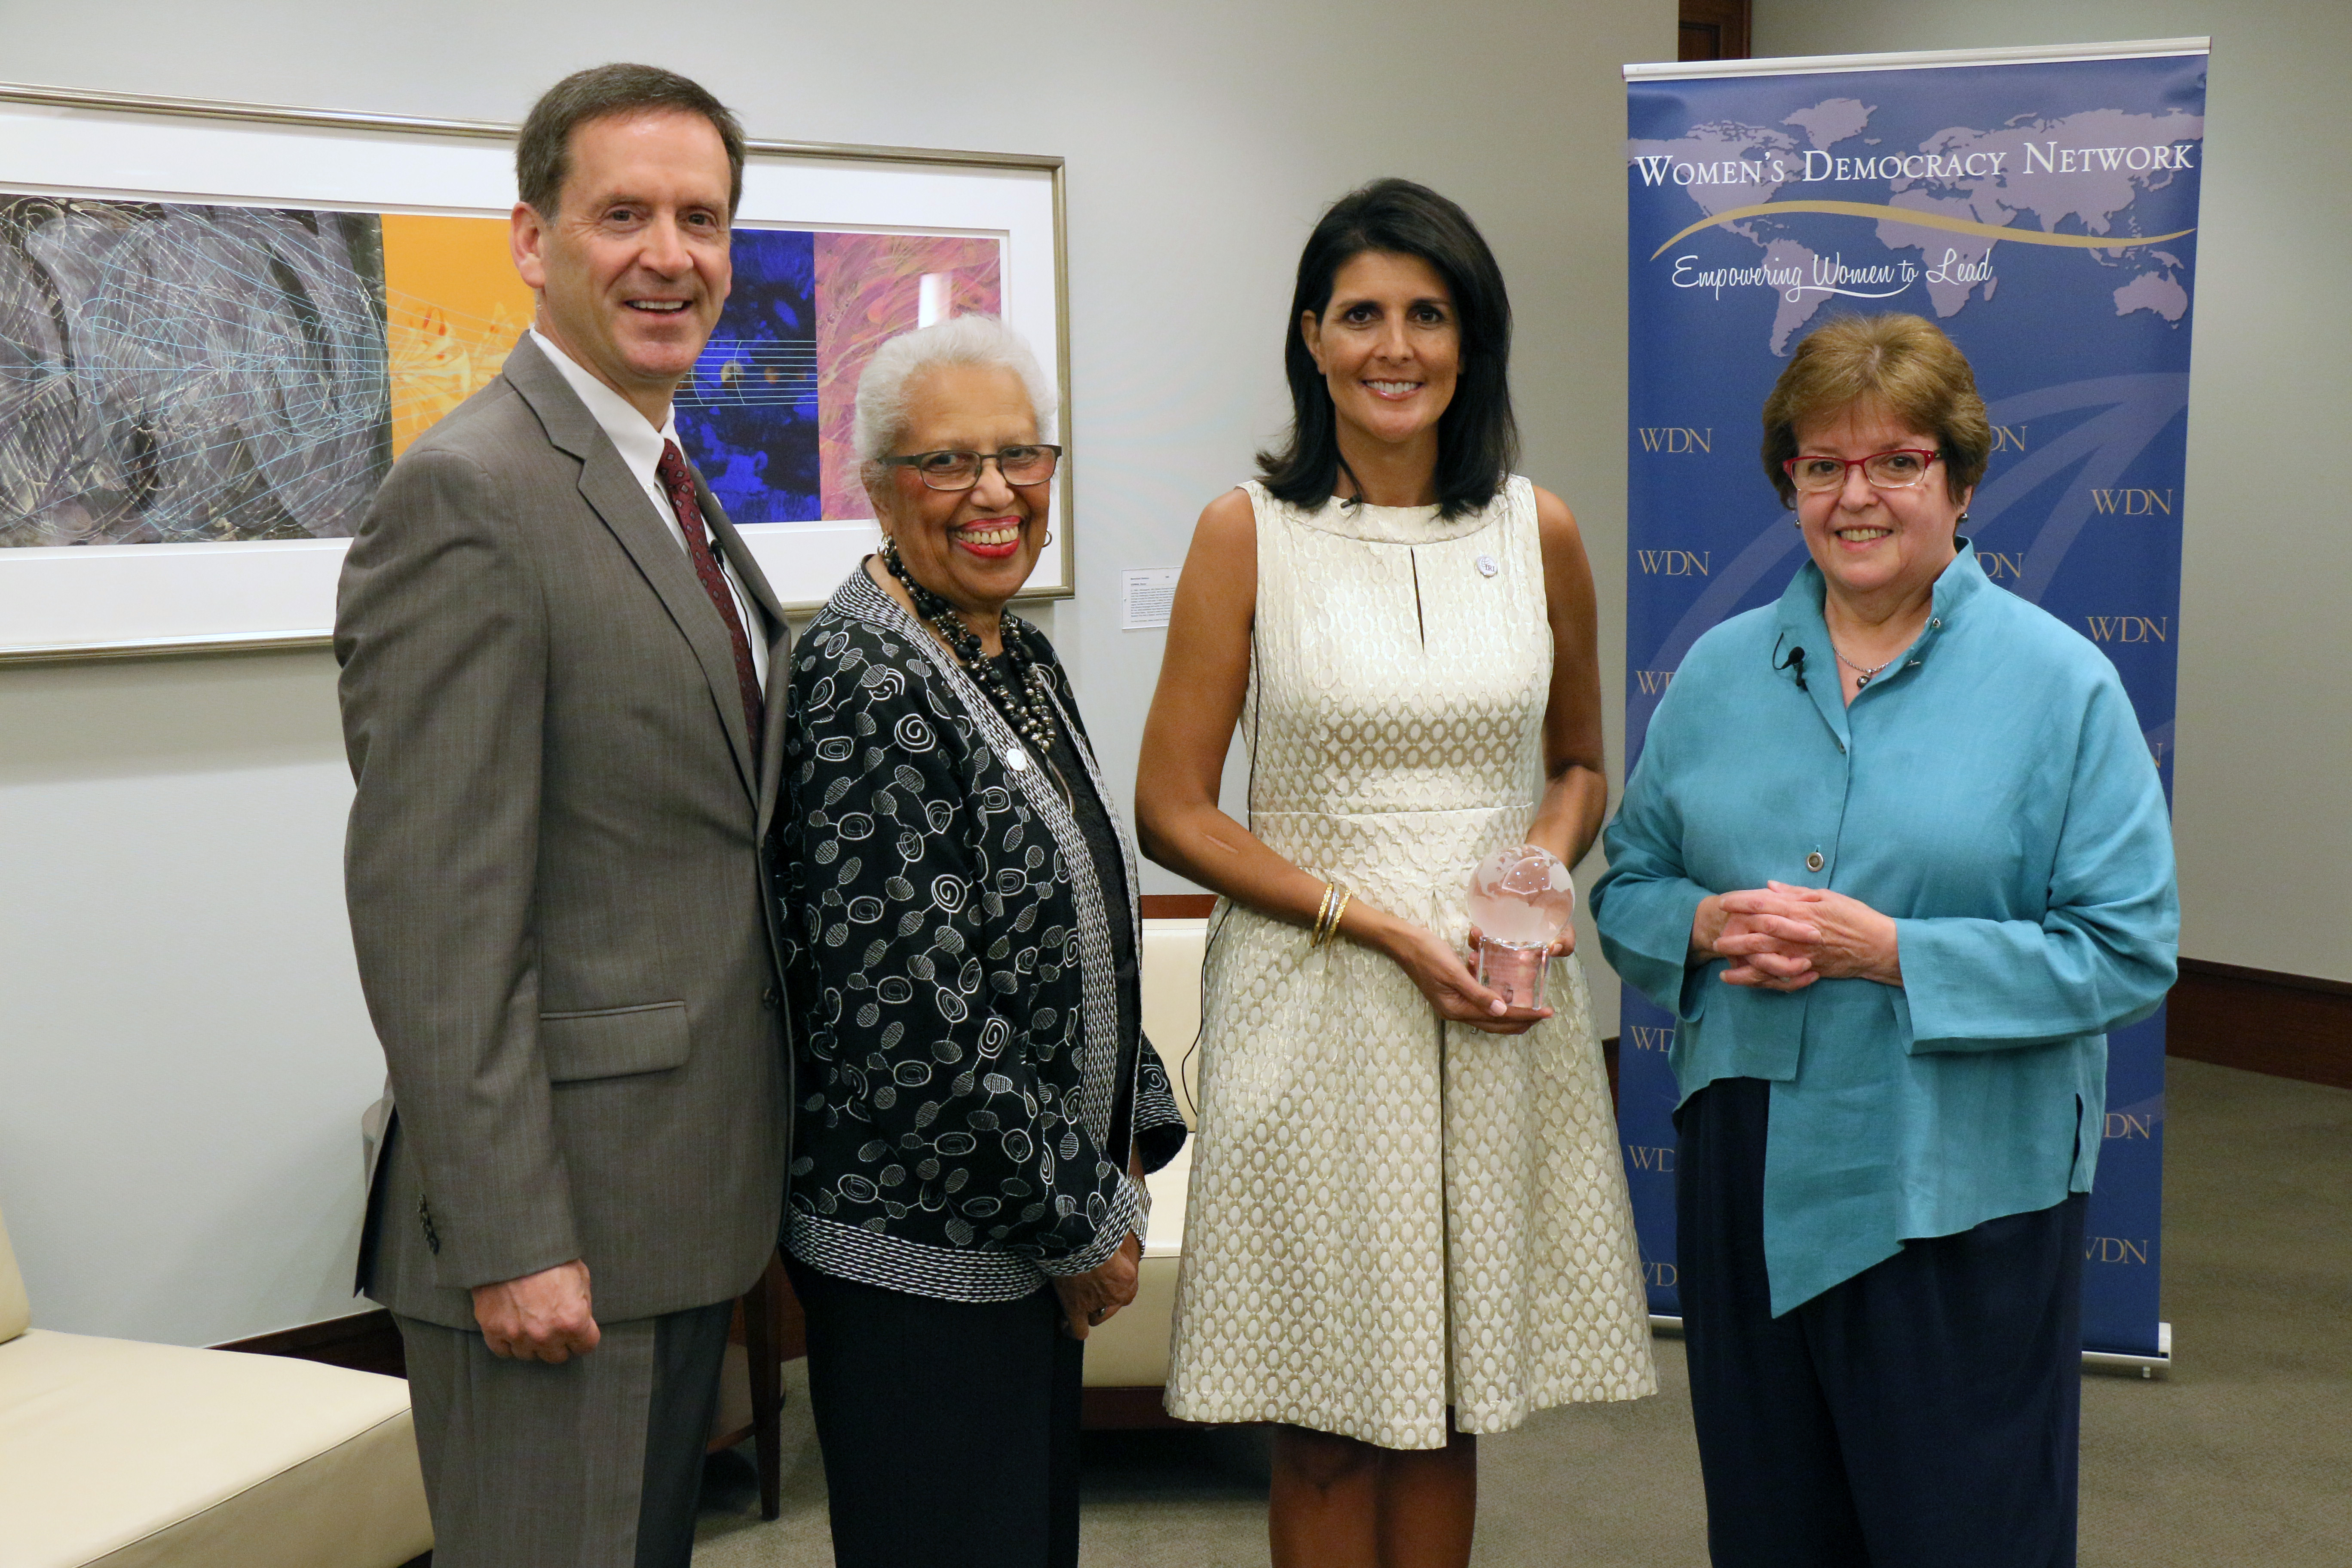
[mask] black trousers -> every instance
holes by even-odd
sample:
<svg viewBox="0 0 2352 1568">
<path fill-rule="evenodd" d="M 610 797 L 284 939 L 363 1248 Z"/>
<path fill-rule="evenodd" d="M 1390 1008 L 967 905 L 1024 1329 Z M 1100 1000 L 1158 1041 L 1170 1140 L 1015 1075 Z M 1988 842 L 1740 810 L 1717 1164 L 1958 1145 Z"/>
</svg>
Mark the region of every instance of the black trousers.
<svg viewBox="0 0 2352 1568">
<path fill-rule="evenodd" d="M 1049 1286 L 1014 1302 L 947 1302 L 840 1279 L 787 1257 L 788 1269 L 806 1316 L 811 1408 L 825 1467 L 835 1563 L 841 1568 L 1074 1568 L 1078 1560 L 1079 1441 L 1083 1345 L 1060 1333 L 1056 1296 Z"/>
<path fill-rule="evenodd" d="M 1718 1568 L 2073 1568 L 2075 1559 L 2080 1384 L 2080 1287 L 2085 1195 L 2078 1194 L 2048 1209 L 1995 1218 L 1959 1235 L 1905 1242 L 1900 1252 L 1777 1319 L 1771 1317 L 1761 1232 L 1769 1084 L 1735 1078 L 1702 1089 L 1677 1111 L 1677 1253 L 1695 1422 L 1707 1502 L 1710 1558 Z"/>
</svg>

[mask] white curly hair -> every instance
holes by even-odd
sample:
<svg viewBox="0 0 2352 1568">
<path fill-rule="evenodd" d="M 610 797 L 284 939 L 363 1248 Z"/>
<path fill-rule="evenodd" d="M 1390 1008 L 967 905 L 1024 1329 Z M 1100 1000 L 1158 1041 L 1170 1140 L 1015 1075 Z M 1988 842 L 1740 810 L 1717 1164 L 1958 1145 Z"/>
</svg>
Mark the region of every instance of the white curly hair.
<svg viewBox="0 0 2352 1568">
<path fill-rule="evenodd" d="M 1058 401 L 1055 389 L 1025 340 L 993 316 L 974 314 L 957 317 L 893 337 L 877 348 L 863 373 L 856 392 L 854 444 L 861 479 L 871 478 L 871 465 L 888 455 L 905 431 L 910 387 L 924 372 L 940 365 L 957 364 L 1001 368 L 1018 376 L 1031 401 L 1039 441 L 1054 440 Z"/>
</svg>

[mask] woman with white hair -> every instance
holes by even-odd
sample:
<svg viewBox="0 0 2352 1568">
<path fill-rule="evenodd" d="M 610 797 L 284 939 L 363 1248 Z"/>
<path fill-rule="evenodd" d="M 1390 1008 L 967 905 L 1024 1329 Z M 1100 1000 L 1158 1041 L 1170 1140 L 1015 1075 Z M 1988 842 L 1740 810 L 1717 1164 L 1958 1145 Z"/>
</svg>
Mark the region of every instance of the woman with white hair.
<svg viewBox="0 0 2352 1568">
<path fill-rule="evenodd" d="M 835 1561 L 844 1566 L 1076 1564 L 1082 1341 L 1135 1295 L 1147 1200 L 1141 1177 L 1174 1156 L 1185 1136 L 1162 1064 L 1140 1031 L 1132 852 L 1103 785 L 1066 675 L 1042 634 L 1006 610 L 1048 540 L 1055 395 L 1028 348 L 994 319 L 965 316 L 890 340 L 862 375 L 856 411 L 856 453 L 885 542 L 840 584 L 795 649 L 778 854 L 786 876 L 785 968 L 802 1077 L 782 1247 L 807 1319 L 812 1409 L 826 1468 Z"/>
</svg>

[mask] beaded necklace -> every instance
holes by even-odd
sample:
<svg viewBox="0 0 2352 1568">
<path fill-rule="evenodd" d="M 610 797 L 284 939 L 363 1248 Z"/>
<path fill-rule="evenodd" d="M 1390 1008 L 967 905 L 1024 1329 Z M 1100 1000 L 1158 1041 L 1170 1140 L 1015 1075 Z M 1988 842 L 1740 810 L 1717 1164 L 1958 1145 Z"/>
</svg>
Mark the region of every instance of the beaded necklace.
<svg viewBox="0 0 2352 1568">
<path fill-rule="evenodd" d="M 1054 746 L 1053 702 L 1050 693 L 1051 677 L 1036 658 L 1015 618 L 1001 611 L 1000 636 L 1015 668 L 1020 690 L 984 653 L 978 637 L 950 604 L 916 580 L 905 565 L 894 540 L 885 538 L 882 552 L 885 566 L 907 591 L 919 614 L 936 629 L 966 673 L 978 684 L 1010 724 L 1045 757 Z"/>
</svg>

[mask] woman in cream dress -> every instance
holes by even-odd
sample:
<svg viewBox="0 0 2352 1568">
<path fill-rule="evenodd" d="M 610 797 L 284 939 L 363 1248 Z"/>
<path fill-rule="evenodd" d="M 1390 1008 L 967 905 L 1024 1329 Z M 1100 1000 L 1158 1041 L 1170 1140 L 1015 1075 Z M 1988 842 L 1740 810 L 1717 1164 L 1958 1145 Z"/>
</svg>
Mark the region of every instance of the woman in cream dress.
<svg viewBox="0 0 2352 1568">
<path fill-rule="evenodd" d="M 1597 835 L 1605 804 L 1592 586 L 1574 521 L 1560 500 L 1508 472 L 1517 442 L 1507 392 L 1509 307 L 1492 256 L 1461 208 L 1421 186 L 1388 179 L 1349 195 L 1323 217 L 1301 258 L 1286 359 L 1297 421 L 1287 450 L 1261 458 L 1265 477 L 1213 501 L 1200 521 L 1180 587 L 1141 761 L 1137 818 L 1150 856 L 1224 896 L 1213 926 L 1201 1049 L 1202 1094 L 1167 1406 L 1186 1420 L 1277 1423 L 1270 1527 L 1276 1565 L 1466 1563 L 1475 1495 L 1475 1434 L 1508 1430 L 1537 1408 L 1654 1393 L 1647 1318 L 1609 1100 L 1581 971 L 1571 956 L 1551 965 L 1548 1009 L 1507 1006 L 1465 965 L 1465 888 L 1473 865 L 1497 848 L 1530 841 L 1575 864 Z M 1247 828 L 1218 810 L 1219 778 L 1237 722 L 1252 762 Z"/>
</svg>

